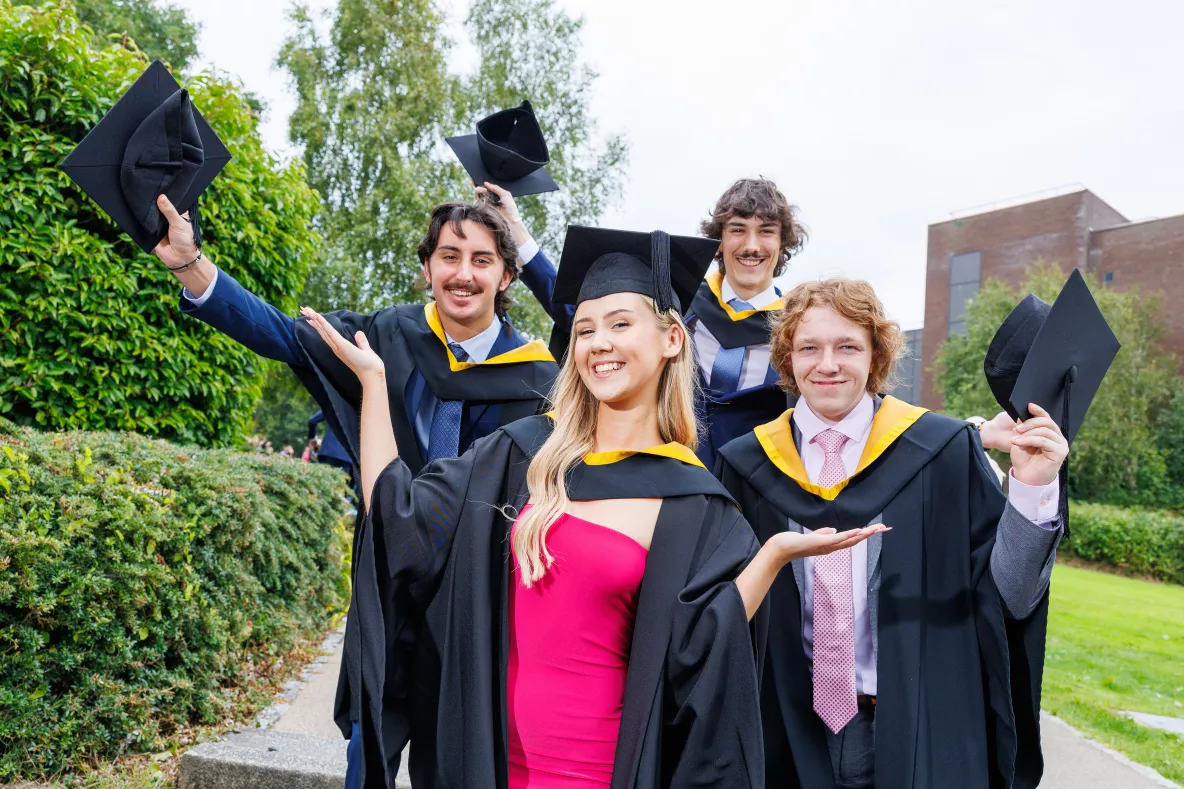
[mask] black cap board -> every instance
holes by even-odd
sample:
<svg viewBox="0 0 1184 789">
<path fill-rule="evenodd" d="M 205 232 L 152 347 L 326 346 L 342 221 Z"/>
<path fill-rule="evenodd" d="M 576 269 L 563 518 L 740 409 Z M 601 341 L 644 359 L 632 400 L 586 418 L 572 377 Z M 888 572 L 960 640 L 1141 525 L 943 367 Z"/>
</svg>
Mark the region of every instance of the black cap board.
<svg viewBox="0 0 1184 789">
<path fill-rule="evenodd" d="M 674 308 L 684 315 L 690 306 L 696 291 L 715 255 L 720 242 L 696 237 L 670 236 L 661 230 L 649 233 L 576 226 L 568 227 L 551 300 L 558 304 L 577 305 L 584 301 L 622 292 L 633 292 L 653 298 L 661 311 Z M 571 335 L 557 322 L 550 341 L 550 351 L 557 360 L 566 355 Z"/>
<path fill-rule="evenodd" d="M 1075 269 L 1051 307 L 1033 295 L 1026 297 L 1005 320 L 993 339 L 984 362 L 985 373 L 999 404 L 1017 421 L 1029 418 L 1028 403 L 1034 403 L 1046 409 L 1071 444 L 1105 375 L 1121 346 L 1095 302 L 1081 273 Z"/>
<path fill-rule="evenodd" d="M 518 107 L 499 111 L 477 122 L 475 134 L 445 138 L 476 186 L 490 182 L 507 190 L 515 197 L 558 190 L 558 186 L 545 168 L 550 159 L 546 141 L 529 102 L 525 101 Z"/>
<path fill-rule="evenodd" d="M 553 293 L 553 300 L 558 303 L 576 305 L 584 301 L 616 293 L 631 292 L 653 297 L 661 311 L 672 307 L 685 314 L 719 246 L 719 241 L 695 237 L 671 236 L 659 230 L 650 233 L 576 226 L 570 226 L 567 232 Z"/>
<path fill-rule="evenodd" d="M 167 235 L 168 225 L 155 203 L 162 192 L 182 212 L 190 210 L 196 235 L 200 244 L 196 220 L 196 201 L 232 156 L 191 102 L 188 92 L 182 88 L 159 60 L 155 60 L 59 166 L 145 251 L 149 252 Z"/>
</svg>

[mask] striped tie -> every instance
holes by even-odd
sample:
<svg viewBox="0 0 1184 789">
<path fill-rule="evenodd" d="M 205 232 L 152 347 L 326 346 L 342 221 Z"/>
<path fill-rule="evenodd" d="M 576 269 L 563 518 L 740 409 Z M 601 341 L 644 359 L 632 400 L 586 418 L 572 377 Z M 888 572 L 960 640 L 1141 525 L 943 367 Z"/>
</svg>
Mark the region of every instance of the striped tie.
<svg viewBox="0 0 1184 789">
<path fill-rule="evenodd" d="M 716 395 L 727 395 L 736 392 L 739 388 L 740 378 L 748 347 L 741 346 L 734 348 L 720 348 L 713 363 L 710 378 L 709 387 Z M 754 309 L 752 305 L 736 297 L 727 302 L 730 307 L 738 312 L 746 311 Z"/>
<path fill-rule="evenodd" d="M 442 401 L 438 402 L 431 422 L 429 438 L 428 457 L 429 462 L 442 458 L 454 457 L 458 456 L 460 435 L 463 413 L 463 401 Z M 457 360 L 462 362 L 470 360 L 467 353 L 458 343 L 449 343 L 449 347 Z"/>
</svg>

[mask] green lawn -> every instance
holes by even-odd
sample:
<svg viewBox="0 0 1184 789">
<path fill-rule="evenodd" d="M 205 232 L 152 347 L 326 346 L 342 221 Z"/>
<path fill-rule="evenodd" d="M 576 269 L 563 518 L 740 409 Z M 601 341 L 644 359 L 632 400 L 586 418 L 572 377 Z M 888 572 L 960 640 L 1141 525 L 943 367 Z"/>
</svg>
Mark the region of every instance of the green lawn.
<svg viewBox="0 0 1184 789">
<path fill-rule="evenodd" d="M 1119 709 L 1184 718 L 1184 587 L 1143 581 L 1078 568 L 1059 566 L 1054 569 L 1043 691 L 1043 707 L 1091 737 L 1177 782 L 1184 782 L 1184 739 L 1144 727 L 1119 714 Z"/>
</svg>

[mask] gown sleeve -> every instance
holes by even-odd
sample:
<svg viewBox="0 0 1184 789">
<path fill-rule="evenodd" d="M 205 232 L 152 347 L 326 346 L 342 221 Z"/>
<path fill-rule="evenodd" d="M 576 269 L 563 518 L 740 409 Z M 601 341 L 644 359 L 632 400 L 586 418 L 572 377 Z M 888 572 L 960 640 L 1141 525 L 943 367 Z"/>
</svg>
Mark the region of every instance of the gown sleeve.
<svg viewBox="0 0 1184 789">
<path fill-rule="evenodd" d="M 1048 609 L 1048 589 L 1025 619 L 1014 619 L 1008 615 L 990 567 L 998 526 L 1006 501 L 975 432 L 967 430 L 971 439 L 966 442 L 970 453 L 969 509 L 971 564 L 971 577 L 979 642 L 986 683 L 989 740 L 992 744 L 995 769 L 1007 785 L 1016 789 L 1034 788 L 1039 784 L 1043 769 L 1039 730 L 1040 703 Z"/>
<path fill-rule="evenodd" d="M 348 453 L 352 462 L 356 465 L 360 456 L 358 428 L 360 424 L 361 386 L 356 374 L 340 361 L 307 321 L 302 318 L 295 321 L 293 333 L 303 355 L 303 364 L 290 366 L 294 373 L 321 408 L 326 420 Z M 325 318 L 340 334 L 352 341 L 357 331 L 364 331 L 371 346 L 379 356 L 386 360 L 384 353 L 392 342 L 391 332 L 397 331 L 397 321 L 385 316 L 388 311 L 393 317 L 393 310 L 364 314 L 341 310 L 326 314 Z"/>
<path fill-rule="evenodd" d="M 361 650 L 361 704 L 359 725 L 362 739 L 363 786 L 383 787 L 394 783 L 402 751 L 410 738 L 410 696 L 417 637 L 422 632 L 424 612 L 441 580 L 483 441 L 460 457 L 443 459 L 430 464 L 416 479 L 402 460 L 397 458 L 384 469 L 375 484 L 370 510 L 363 519 L 355 557 L 354 597 Z"/>
<path fill-rule="evenodd" d="M 762 661 L 768 607 L 763 605 L 750 624 L 735 579 L 760 547 L 748 523 L 731 504 L 719 503 L 720 511 L 691 577 L 677 599 L 667 660 L 668 697 L 673 702 L 668 719 L 664 760 L 671 771 L 670 787 L 699 786 L 761 788 L 765 787 L 758 668 Z"/>
</svg>

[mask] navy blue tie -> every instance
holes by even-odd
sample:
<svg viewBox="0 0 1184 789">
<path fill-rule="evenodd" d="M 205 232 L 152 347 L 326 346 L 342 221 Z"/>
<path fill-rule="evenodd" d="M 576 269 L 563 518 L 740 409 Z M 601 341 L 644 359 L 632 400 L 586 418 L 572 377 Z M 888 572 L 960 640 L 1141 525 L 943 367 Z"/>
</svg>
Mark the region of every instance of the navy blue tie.
<svg viewBox="0 0 1184 789">
<path fill-rule="evenodd" d="M 732 394 L 738 390 L 740 378 L 747 350 L 746 345 L 734 348 L 720 348 L 713 363 L 709 385 L 710 389 L 715 393 L 721 395 Z M 754 309 L 752 305 L 737 298 L 733 298 L 727 304 L 738 312 Z"/>
<path fill-rule="evenodd" d="M 458 456 L 464 402 L 459 400 L 451 401 L 440 400 L 437 404 L 431 423 L 429 437 L 428 462 L 443 458 Z M 467 353 L 458 343 L 449 343 L 449 347 L 457 360 L 462 362 L 470 360 Z"/>
</svg>

